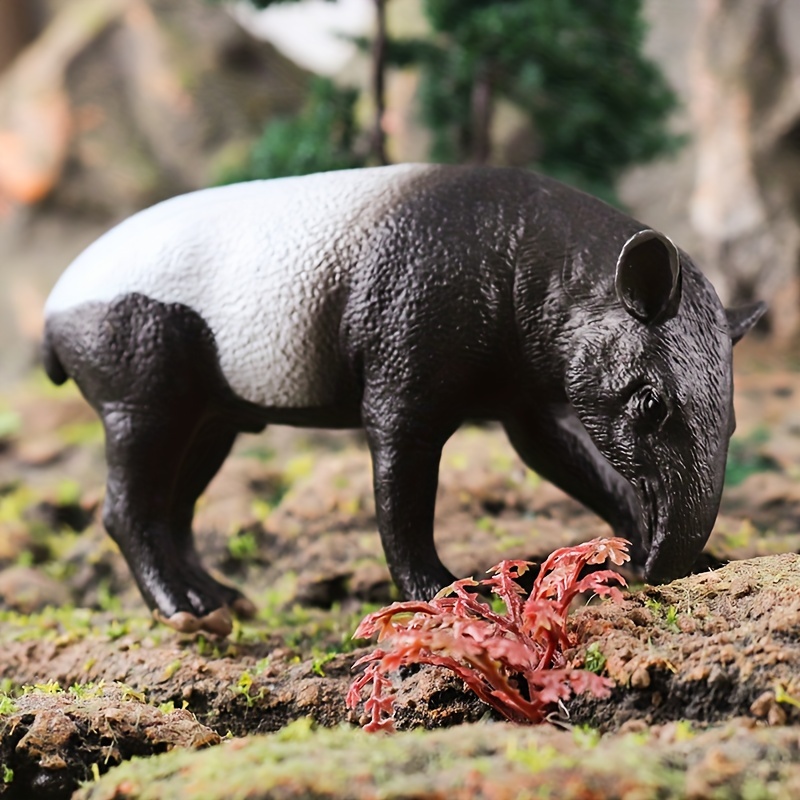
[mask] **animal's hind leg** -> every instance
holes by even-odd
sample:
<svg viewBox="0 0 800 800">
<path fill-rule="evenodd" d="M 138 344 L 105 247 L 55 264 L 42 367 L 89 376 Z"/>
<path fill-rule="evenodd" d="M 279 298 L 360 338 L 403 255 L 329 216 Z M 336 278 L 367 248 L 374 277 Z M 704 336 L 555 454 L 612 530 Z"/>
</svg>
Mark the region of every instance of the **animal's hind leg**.
<svg viewBox="0 0 800 800">
<path fill-rule="evenodd" d="M 115 404 L 104 407 L 101 412 L 106 432 L 106 453 L 109 471 L 104 509 L 104 525 L 122 550 L 143 596 L 156 615 L 175 628 L 186 631 L 203 629 L 219 635 L 226 635 L 232 628 L 227 606 L 229 598 L 213 580 L 200 569 L 189 568 L 185 560 L 187 542 L 192 534 L 182 527 L 176 532 L 174 524 L 176 492 L 179 485 L 181 470 L 202 421 L 200 412 L 166 415 L 162 409 Z"/>
<path fill-rule="evenodd" d="M 255 605 L 236 588 L 216 580 L 204 569 L 194 544 L 192 526 L 195 504 L 221 466 L 231 449 L 239 431 L 223 418 L 214 416 L 205 421 L 196 435 L 182 465 L 173 500 L 171 530 L 182 562 L 198 581 L 224 597 L 226 605 L 241 617 L 252 617 L 256 610 Z"/>
<path fill-rule="evenodd" d="M 191 308 L 178 304 L 166 304 L 139 294 L 128 294 L 110 303 L 87 304 L 49 320 L 49 341 L 67 375 L 73 378 L 104 423 L 109 474 L 103 520 L 121 549 L 147 603 L 161 617 L 180 630 L 204 629 L 222 635 L 230 631 L 231 591 L 212 580 L 200 566 L 191 542 L 191 505 L 185 498 L 202 490 L 229 451 L 238 423 L 241 429 L 256 430 L 261 423 L 242 410 L 221 372 L 215 339 L 206 322 Z M 228 426 L 207 440 L 202 435 L 212 420 L 226 421 Z M 197 461 L 202 473 L 197 480 L 186 478 L 191 460 Z M 207 453 L 198 451 L 197 441 L 214 444 Z"/>
</svg>

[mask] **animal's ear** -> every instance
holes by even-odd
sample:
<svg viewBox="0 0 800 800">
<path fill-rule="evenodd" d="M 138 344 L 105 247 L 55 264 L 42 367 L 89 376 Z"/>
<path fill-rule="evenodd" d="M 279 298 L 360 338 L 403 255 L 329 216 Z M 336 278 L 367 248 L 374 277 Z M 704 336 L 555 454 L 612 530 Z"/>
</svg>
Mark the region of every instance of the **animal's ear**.
<svg viewBox="0 0 800 800">
<path fill-rule="evenodd" d="M 767 310 L 767 305 L 762 300 L 742 307 L 731 309 L 725 309 L 730 337 L 734 345 L 753 327 Z"/>
<path fill-rule="evenodd" d="M 677 312 L 681 294 L 681 277 L 680 258 L 677 248 L 669 238 L 652 230 L 642 230 L 630 238 L 623 247 L 617 260 L 615 284 L 618 298 L 631 315 L 644 323 L 651 324 L 669 319 Z"/>
</svg>

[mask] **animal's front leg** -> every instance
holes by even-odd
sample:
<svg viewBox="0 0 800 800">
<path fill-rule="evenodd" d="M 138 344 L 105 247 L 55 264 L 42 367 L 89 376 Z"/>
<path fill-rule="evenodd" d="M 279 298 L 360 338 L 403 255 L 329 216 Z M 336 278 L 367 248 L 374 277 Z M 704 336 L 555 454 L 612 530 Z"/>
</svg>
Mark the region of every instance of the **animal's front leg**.
<svg viewBox="0 0 800 800">
<path fill-rule="evenodd" d="M 393 417 L 378 415 L 365 423 L 373 464 L 373 479 L 378 525 L 384 550 L 392 577 L 406 599 L 429 599 L 456 578 L 441 563 L 435 548 L 433 524 L 439 464 L 444 439 Z"/>
<path fill-rule="evenodd" d="M 565 404 L 554 413 L 543 414 L 541 409 L 529 409 L 517 413 L 505 420 L 504 425 L 511 444 L 525 463 L 532 469 L 598 514 L 612 526 L 616 534 L 632 541 L 632 561 L 639 569 L 645 565 L 649 543 L 649 532 L 644 529 L 639 503 L 632 485 L 614 469 L 596 447 L 571 407 Z"/>
</svg>

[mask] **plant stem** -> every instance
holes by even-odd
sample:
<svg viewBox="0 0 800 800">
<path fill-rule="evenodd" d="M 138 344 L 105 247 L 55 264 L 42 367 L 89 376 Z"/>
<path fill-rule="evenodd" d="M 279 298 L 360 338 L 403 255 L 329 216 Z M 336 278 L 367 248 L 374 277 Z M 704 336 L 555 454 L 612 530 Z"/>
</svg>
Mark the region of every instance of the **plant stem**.
<svg viewBox="0 0 800 800">
<path fill-rule="evenodd" d="M 376 30 L 372 50 L 372 90 L 375 116 L 372 134 L 370 151 L 374 161 L 381 166 L 388 163 L 385 147 L 385 134 L 382 123 L 385 110 L 385 68 L 386 46 L 386 0 L 374 0 L 376 11 Z"/>
</svg>

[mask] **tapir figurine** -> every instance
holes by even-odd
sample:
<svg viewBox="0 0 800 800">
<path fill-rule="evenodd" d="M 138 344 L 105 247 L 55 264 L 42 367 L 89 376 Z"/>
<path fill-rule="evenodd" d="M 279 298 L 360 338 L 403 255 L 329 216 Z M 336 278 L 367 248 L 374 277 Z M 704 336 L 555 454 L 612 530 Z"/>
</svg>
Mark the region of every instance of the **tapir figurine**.
<svg viewBox="0 0 800 800">
<path fill-rule="evenodd" d="M 194 504 L 227 456 L 239 431 L 260 432 L 268 423 L 335 428 L 364 428 L 371 451 L 378 526 L 392 577 L 407 598 L 427 598 L 454 579 L 437 556 L 432 531 L 441 447 L 465 419 L 499 420 L 522 461 L 592 509 L 634 544 L 634 561 L 650 582 L 685 575 L 709 536 L 718 510 L 729 439 L 734 428 L 731 348 L 765 311 L 762 303 L 727 312 L 695 264 L 668 239 L 610 206 L 555 181 L 523 170 L 407 164 L 232 185 L 181 195 L 139 213 L 108 232 L 78 257 L 57 283 L 47 303 L 43 358 L 48 376 L 58 385 L 71 377 L 101 417 L 105 429 L 108 476 L 103 518 L 156 617 L 182 631 L 230 632 L 231 613 L 252 614 L 253 606 L 239 591 L 212 578 L 202 566 L 191 537 Z"/>
</svg>

